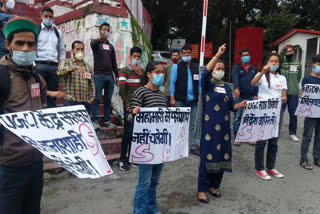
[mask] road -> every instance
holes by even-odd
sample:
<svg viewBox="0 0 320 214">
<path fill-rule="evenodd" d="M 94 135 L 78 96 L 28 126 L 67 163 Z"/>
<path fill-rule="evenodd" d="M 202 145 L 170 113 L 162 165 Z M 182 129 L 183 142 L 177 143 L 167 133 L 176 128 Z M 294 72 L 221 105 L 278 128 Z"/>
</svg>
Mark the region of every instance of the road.
<svg viewBox="0 0 320 214">
<path fill-rule="evenodd" d="M 320 168 L 315 165 L 312 171 L 305 170 L 299 166 L 300 142 L 292 142 L 289 137 L 288 130 L 288 115 L 286 111 L 279 144 L 276 168 L 286 176 L 282 179 L 274 178 L 270 181 L 263 181 L 255 175 L 254 162 L 254 147 L 243 144 L 239 147 L 233 147 L 233 173 L 225 173 L 221 188 L 222 198 L 217 199 L 210 196 L 210 204 L 199 203 L 196 198 L 199 157 L 193 155 L 177 161 L 165 164 L 158 188 L 158 207 L 161 214 L 203 214 L 207 213 L 220 214 L 292 214 L 318 214 L 320 206 L 319 200 L 320 192 L 319 180 L 320 176 Z M 49 181 L 44 184 L 44 191 L 42 201 L 42 214 L 125 214 L 132 213 L 133 207 L 133 199 L 138 176 L 138 168 L 133 168 L 128 172 L 120 171 L 115 162 L 112 166 L 114 171 L 113 175 L 94 180 L 88 179 L 79 179 L 73 176 L 64 177 Z M 298 137 L 302 138 L 303 118 L 298 118 Z M 311 153 L 312 146 L 310 146 L 309 159 L 312 160 Z"/>
</svg>

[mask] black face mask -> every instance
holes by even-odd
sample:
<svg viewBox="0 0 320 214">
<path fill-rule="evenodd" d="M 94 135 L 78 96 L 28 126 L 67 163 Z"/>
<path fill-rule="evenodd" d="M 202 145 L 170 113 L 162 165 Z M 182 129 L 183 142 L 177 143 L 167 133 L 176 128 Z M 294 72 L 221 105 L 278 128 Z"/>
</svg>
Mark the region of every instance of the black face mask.
<svg viewBox="0 0 320 214">
<path fill-rule="evenodd" d="M 286 55 L 286 59 L 289 60 L 291 60 L 293 58 L 293 54 L 289 54 L 291 55 Z"/>
</svg>

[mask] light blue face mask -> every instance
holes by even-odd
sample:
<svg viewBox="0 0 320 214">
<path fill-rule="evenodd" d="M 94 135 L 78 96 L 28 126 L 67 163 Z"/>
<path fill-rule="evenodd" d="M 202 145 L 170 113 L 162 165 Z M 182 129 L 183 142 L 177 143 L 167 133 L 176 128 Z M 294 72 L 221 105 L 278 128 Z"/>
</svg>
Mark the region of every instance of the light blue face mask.
<svg viewBox="0 0 320 214">
<path fill-rule="evenodd" d="M 12 59 L 15 64 L 21 66 L 29 66 L 33 64 L 37 57 L 36 52 L 36 51 L 25 52 L 21 51 L 12 51 Z"/>
<path fill-rule="evenodd" d="M 279 68 L 279 65 L 270 65 L 270 71 L 274 72 L 278 70 L 277 69 Z"/>
<path fill-rule="evenodd" d="M 192 56 L 184 56 L 183 55 L 182 60 L 187 63 L 188 62 L 190 62 L 192 58 L 190 57 Z"/>
<path fill-rule="evenodd" d="M 47 19 L 43 19 L 43 24 L 48 27 L 51 27 L 53 24 L 53 20 Z"/>
<path fill-rule="evenodd" d="M 152 75 L 153 75 L 152 83 L 156 86 L 163 86 L 164 78 L 164 74 L 158 74 L 158 75 L 153 73 Z"/>
<path fill-rule="evenodd" d="M 241 57 L 242 62 L 245 64 L 249 63 L 251 58 L 249 57 L 251 56 L 245 56 Z"/>
<path fill-rule="evenodd" d="M 318 65 L 313 64 L 314 66 L 314 68 L 312 68 L 312 71 L 316 73 L 316 74 L 320 74 L 320 66 Z"/>
<path fill-rule="evenodd" d="M 107 39 L 108 39 L 108 38 L 110 34 L 110 32 L 108 30 L 105 34 L 104 38 Z"/>
<path fill-rule="evenodd" d="M 141 62 L 139 61 L 141 60 L 133 59 L 132 60 L 132 64 L 137 66 L 140 65 Z"/>
</svg>

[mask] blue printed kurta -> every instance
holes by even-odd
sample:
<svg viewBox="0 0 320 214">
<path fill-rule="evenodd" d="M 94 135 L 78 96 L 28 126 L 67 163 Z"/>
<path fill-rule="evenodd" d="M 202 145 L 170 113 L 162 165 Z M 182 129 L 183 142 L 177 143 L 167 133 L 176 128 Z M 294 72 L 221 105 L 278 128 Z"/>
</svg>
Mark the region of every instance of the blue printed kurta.
<svg viewBox="0 0 320 214">
<path fill-rule="evenodd" d="M 234 102 L 231 87 L 227 84 L 216 85 L 211 82 L 211 72 L 205 70 L 202 79 L 202 96 L 203 102 L 202 125 L 200 149 L 202 167 L 205 167 L 207 173 L 217 173 L 225 171 L 232 172 L 231 161 L 232 154 L 231 143 L 230 114 L 230 110 L 233 110 Z"/>
</svg>

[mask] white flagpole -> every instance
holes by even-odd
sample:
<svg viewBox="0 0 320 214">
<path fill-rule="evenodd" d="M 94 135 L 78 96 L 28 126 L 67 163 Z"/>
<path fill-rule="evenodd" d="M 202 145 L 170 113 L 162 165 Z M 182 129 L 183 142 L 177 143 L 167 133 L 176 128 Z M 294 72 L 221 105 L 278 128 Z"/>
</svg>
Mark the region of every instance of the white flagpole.
<svg viewBox="0 0 320 214">
<path fill-rule="evenodd" d="M 200 66 L 203 66 L 204 60 L 205 44 L 206 31 L 207 19 L 208 0 L 204 0 L 203 13 L 202 31 L 201 39 L 200 54 Z"/>
</svg>

